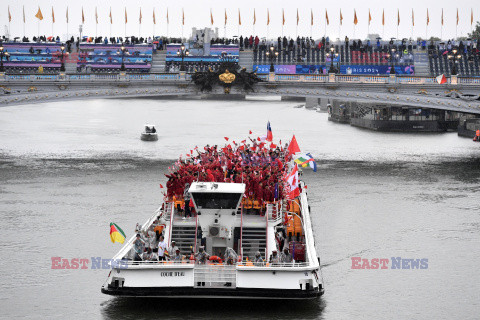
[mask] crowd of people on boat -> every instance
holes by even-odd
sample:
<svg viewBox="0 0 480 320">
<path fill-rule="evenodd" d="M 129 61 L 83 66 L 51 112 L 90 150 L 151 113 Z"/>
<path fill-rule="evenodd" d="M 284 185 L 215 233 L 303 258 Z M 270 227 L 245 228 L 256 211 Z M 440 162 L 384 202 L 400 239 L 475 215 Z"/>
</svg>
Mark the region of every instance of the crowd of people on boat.
<svg viewBox="0 0 480 320">
<path fill-rule="evenodd" d="M 164 231 L 167 221 L 160 214 L 147 229 L 143 229 L 138 222 L 135 229 L 136 235 L 132 249 L 132 257 L 134 262 L 168 262 L 178 263 L 180 262 L 202 264 L 219 264 L 234 265 L 240 262 L 240 258 L 233 248 L 227 247 L 223 254 L 219 250 L 216 255 L 211 255 L 206 251 L 204 246 L 199 246 L 196 252 L 196 248 L 190 247 L 190 251 L 185 255 L 185 247 L 183 253 L 177 245 L 175 239 L 171 241 L 170 246 L 165 240 Z M 275 235 L 276 243 L 276 247 L 268 259 L 264 260 L 259 250 L 256 252 L 254 257 L 245 257 L 244 261 L 245 265 L 258 266 L 279 265 L 294 262 L 285 239 L 285 232 L 279 231 Z"/>
<path fill-rule="evenodd" d="M 166 186 L 168 191 L 166 195 L 169 200 L 184 199 L 185 194 L 192 182 L 225 182 L 246 183 L 245 198 L 261 203 L 270 202 L 284 198 L 283 178 L 287 169 L 285 165 L 291 156 L 284 152 L 285 149 L 267 142 L 256 140 L 250 138 L 250 142 L 243 141 L 239 143 L 233 142 L 222 148 L 216 145 L 212 146 L 207 145 L 202 152 L 196 148 L 188 154 L 186 159 L 179 159 L 166 175 L 168 179 Z"/>
</svg>

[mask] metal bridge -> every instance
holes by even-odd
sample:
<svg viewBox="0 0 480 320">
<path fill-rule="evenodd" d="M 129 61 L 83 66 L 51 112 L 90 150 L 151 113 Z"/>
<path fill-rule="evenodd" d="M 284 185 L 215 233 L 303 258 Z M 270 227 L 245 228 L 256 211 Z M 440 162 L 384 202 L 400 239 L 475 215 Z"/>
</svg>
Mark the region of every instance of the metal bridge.
<svg viewBox="0 0 480 320">
<path fill-rule="evenodd" d="M 300 75 L 269 74 L 258 76 L 265 81 L 256 84 L 254 90 L 247 92 L 235 86 L 231 88 L 230 94 L 253 95 L 287 96 L 313 98 L 323 98 L 372 103 L 376 105 L 386 104 L 412 106 L 447 110 L 480 115 L 480 78 L 450 76 L 445 84 L 438 84 L 435 77 L 421 76 L 405 76 L 337 75 L 333 74 L 325 75 L 306 74 Z M 192 82 L 189 74 L 181 73 L 152 73 L 148 74 L 98 74 L 0 75 L 0 106 L 35 103 L 59 100 L 64 101 L 76 99 L 169 96 L 198 96 L 203 94 L 216 95 L 227 95 L 222 86 L 217 86 L 210 92 L 202 92 Z"/>
</svg>

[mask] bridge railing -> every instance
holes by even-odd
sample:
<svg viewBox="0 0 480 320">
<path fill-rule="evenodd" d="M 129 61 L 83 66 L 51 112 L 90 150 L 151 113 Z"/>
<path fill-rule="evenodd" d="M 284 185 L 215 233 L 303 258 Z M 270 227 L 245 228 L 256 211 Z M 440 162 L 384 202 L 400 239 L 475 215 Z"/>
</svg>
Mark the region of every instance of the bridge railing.
<svg viewBox="0 0 480 320">
<path fill-rule="evenodd" d="M 283 82 L 298 82 L 321 83 L 342 83 L 361 84 L 365 83 L 380 84 L 384 83 L 411 84 L 417 85 L 421 84 L 438 85 L 436 77 L 385 75 L 352 75 L 338 74 L 334 75 L 314 74 L 276 74 L 272 75 L 266 74 L 259 74 L 258 77 L 264 81 Z M 30 82 L 63 81 L 125 81 L 191 81 L 191 74 L 169 73 L 127 74 L 58 74 L 0 74 L 0 83 L 5 82 L 17 82 L 26 81 Z M 480 77 L 447 77 L 447 84 L 456 84 L 477 86 L 480 85 Z"/>
</svg>

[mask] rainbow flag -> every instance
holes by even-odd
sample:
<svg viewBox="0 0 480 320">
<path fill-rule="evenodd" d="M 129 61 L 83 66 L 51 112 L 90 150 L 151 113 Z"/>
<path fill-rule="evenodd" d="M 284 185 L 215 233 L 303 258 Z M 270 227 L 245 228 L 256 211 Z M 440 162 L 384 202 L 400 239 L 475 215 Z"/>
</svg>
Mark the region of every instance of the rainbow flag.
<svg viewBox="0 0 480 320">
<path fill-rule="evenodd" d="M 294 161 L 296 163 L 300 166 L 304 167 L 304 168 L 308 166 L 313 169 L 314 173 L 315 172 L 317 171 L 317 167 L 315 162 L 311 154 L 309 153 L 305 153 L 307 154 L 303 154 L 297 157 Z"/>
<path fill-rule="evenodd" d="M 118 242 L 123 243 L 124 243 L 126 237 L 124 232 L 123 231 L 119 226 L 114 223 L 110 223 L 110 236 L 112 243 Z"/>
</svg>

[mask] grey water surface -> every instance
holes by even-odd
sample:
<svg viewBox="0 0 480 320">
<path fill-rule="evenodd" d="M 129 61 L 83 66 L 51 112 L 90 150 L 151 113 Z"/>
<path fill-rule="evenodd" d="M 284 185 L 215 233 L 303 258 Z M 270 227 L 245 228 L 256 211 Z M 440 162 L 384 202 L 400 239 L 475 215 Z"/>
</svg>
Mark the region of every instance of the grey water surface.
<svg viewBox="0 0 480 320">
<path fill-rule="evenodd" d="M 431 134 L 378 133 L 329 122 L 325 113 L 293 108 L 294 104 L 275 100 L 255 101 L 196 101 L 132 99 L 74 101 L 0 108 L 0 301 L 0 318 L 64 319 L 68 318 L 103 319 L 210 319 L 215 318 L 268 319 L 478 319 L 480 315 L 480 145 L 453 133 Z M 306 302 L 227 301 L 148 299 L 119 299 L 101 294 L 100 290 L 109 270 L 85 269 L 52 269 L 51 257 L 75 258 L 112 257 L 121 246 L 109 240 L 109 222 L 117 222 L 130 237 L 137 222 L 143 223 L 161 203 L 162 194 L 158 184 L 165 184 L 165 173 L 178 156 L 187 154 L 196 146 L 225 144 L 224 136 L 237 141 L 244 140 L 252 129 L 252 137 L 265 135 L 267 120 L 271 122 L 274 139 L 288 142 L 294 133 L 303 152 L 309 152 L 317 158 L 318 172 L 305 171 L 303 177 L 307 184 L 317 248 L 320 255 L 326 291 L 322 299 Z M 381 258 L 428 259 L 428 269 L 352 269 L 352 257 Z M 155 123 L 160 137 L 157 142 L 144 142 L 139 139 L 144 123 Z"/>
</svg>

